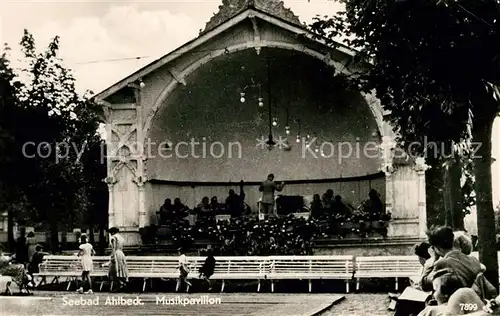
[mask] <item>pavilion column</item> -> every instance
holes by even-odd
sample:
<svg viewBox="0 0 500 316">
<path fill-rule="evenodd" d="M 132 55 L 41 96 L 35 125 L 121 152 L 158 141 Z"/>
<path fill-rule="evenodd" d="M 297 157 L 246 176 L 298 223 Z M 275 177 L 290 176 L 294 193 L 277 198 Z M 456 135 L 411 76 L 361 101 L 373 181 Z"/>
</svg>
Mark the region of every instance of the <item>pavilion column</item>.
<svg viewBox="0 0 500 316">
<path fill-rule="evenodd" d="M 414 169 L 417 173 L 418 177 L 418 203 L 419 225 L 419 237 L 424 238 L 426 237 L 427 225 L 427 220 L 426 197 L 426 190 L 425 177 L 425 173 L 430 167 L 425 164 L 425 158 L 416 158 L 415 163 Z"/>
<path fill-rule="evenodd" d="M 103 180 L 107 183 L 108 187 L 108 223 L 109 227 L 112 227 L 116 225 L 115 215 L 114 198 L 114 186 L 117 181 L 114 177 L 108 177 Z"/>
<path fill-rule="evenodd" d="M 134 180 L 138 188 L 138 201 L 139 223 L 139 228 L 144 228 L 147 224 L 146 210 L 145 199 L 145 185 L 147 181 L 145 176 L 141 175 Z"/>
<path fill-rule="evenodd" d="M 393 209 L 395 204 L 394 187 L 394 178 L 393 171 L 394 173 L 393 160 L 393 151 L 396 145 L 393 136 L 382 136 L 382 143 L 380 147 L 382 151 L 382 165 L 381 169 L 385 174 L 385 204 L 387 213 L 393 213 Z"/>
</svg>

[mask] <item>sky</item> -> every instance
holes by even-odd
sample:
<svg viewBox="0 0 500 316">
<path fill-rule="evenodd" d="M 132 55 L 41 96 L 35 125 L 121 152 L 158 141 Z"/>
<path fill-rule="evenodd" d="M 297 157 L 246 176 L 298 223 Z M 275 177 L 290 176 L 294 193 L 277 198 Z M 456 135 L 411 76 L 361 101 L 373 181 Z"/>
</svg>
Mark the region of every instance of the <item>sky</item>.
<svg viewBox="0 0 500 316">
<path fill-rule="evenodd" d="M 222 0 L 144 0 L 140 1 L 122 0 L 110 0 L 106 1 L 90 0 L 85 1 L 71 0 L 59 1 L 41 0 L 0 0 L 0 42 L 9 44 L 12 49 L 12 59 L 20 58 L 19 43 L 25 28 L 34 34 L 38 49 L 43 50 L 53 36 L 60 36 L 60 55 L 64 60 L 66 65 L 73 70 L 78 89 L 82 92 L 88 89 L 97 93 L 108 87 L 147 64 L 175 49 L 198 35 L 213 14 L 217 12 Z M 332 0 L 284 0 L 285 6 L 290 8 L 304 22 L 309 23 L 316 14 L 333 14 L 342 9 L 342 5 Z M 493 164 L 493 199 L 496 206 L 500 200 L 500 161 Z M 498 119 L 494 125 L 493 148 L 493 156 L 500 160 L 500 123 Z"/>
</svg>

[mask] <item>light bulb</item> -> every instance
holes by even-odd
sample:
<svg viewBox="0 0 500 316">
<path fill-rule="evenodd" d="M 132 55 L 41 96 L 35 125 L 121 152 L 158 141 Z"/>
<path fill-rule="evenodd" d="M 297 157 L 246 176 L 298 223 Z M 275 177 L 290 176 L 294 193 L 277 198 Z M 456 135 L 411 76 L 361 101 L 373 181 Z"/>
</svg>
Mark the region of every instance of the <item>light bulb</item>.
<svg viewBox="0 0 500 316">
<path fill-rule="evenodd" d="M 145 87 L 147 85 L 142 81 L 140 81 L 139 85 L 141 89 Z"/>
<path fill-rule="evenodd" d="M 276 120 L 275 119 L 272 123 L 272 125 L 276 127 L 278 124 Z"/>
<path fill-rule="evenodd" d="M 315 152 L 319 152 L 319 148 L 315 148 Z"/>
<path fill-rule="evenodd" d="M 264 98 L 259 97 L 258 100 L 258 105 L 259 107 L 263 107 L 264 106 L 263 99 Z"/>
<path fill-rule="evenodd" d="M 240 100 L 241 103 L 244 103 L 245 102 L 245 98 L 243 97 L 241 97 Z"/>
<path fill-rule="evenodd" d="M 290 134 L 290 130 L 288 129 L 287 128 L 285 132 L 288 136 Z"/>
<path fill-rule="evenodd" d="M 246 93 L 242 92 L 240 94 L 240 102 L 243 103 L 245 102 L 245 94 Z"/>
<path fill-rule="evenodd" d="M 296 142 L 299 143 L 300 141 L 300 135 L 297 135 Z"/>
</svg>

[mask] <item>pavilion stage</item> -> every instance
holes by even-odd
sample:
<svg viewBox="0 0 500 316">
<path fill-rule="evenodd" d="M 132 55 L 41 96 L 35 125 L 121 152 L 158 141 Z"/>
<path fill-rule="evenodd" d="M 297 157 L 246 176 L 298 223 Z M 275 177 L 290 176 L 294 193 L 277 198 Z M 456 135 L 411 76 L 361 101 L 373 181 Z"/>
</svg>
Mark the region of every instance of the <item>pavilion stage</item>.
<svg viewBox="0 0 500 316">
<path fill-rule="evenodd" d="M 406 238 L 411 241 L 425 235 L 426 225 L 425 180 L 425 165 L 419 160 L 397 161 L 394 156 L 395 137 L 387 116 L 373 95 L 347 89 L 338 73 L 348 74 L 357 69 L 350 65 L 354 52 L 345 47 L 332 48 L 311 35 L 291 12 L 278 3 L 269 6 L 270 1 L 257 1 L 238 8 L 221 6 L 221 11 L 214 16 L 200 36 L 126 78 L 96 96 L 102 107 L 106 125 L 109 201 L 109 225 L 119 227 L 128 245 L 140 245 L 139 229 L 156 223 L 156 214 L 165 199 L 179 199 L 191 209 L 199 204 L 204 196 L 224 201 L 230 188 L 237 191 L 240 180 L 245 180 L 246 201 L 255 212 L 260 195 L 258 185 L 270 173 L 275 174 L 277 181 L 288 183 L 281 194 L 305 196 L 324 193 L 328 188 L 355 207 L 368 197 L 370 189 L 377 190 L 392 217 L 388 230 L 388 238 Z M 278 144 L 268 148 L 265 144 L 270 134 Z"/>
</svg>

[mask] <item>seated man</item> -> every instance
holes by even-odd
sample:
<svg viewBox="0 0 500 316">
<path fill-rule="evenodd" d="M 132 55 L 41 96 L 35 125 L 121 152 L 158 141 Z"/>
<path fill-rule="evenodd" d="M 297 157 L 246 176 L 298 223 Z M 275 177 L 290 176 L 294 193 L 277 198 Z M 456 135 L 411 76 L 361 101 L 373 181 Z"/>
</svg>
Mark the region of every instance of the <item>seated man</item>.
<svg viewBox="0 0 500 316">
<path fill-rule="evenodd" d="M 196 211 L 199 216 L 203 218 L 206 218 L 211 216 L 212 214 L 210 206 L 210 202 L 209 198 L 205 196 L 204 198 L 203 196 L 201 203 L 196 207 Z"/>
<path fill-rule="evenodd" d="M 371 207 L 370 212 L 372 216 L 372 220 L 377 220 L 381 219 L 381 216 L 384 212 L 384 204 L 381 200 L 380 197 L 380 193 L 373 189 L 371 189 L 369 193 L 369 197 L 370 205 Z"/>
<path fill-rule="evenodd" d="M 334 193 L 332 189 L 328 189 L 324 195 L 323 193 L 322 199 L 323 207 L 326 208 L 331 208 L 334 202 Z"/>
<path fill-rule="evenodd" d="M 172 213 L 176 220 L 180 220 L 184 218 L 188 215 L 189 208 L 182 203 L 180 199 L 181 198 L 175 198 L 172 207 Z"/>
<path fill-rule="evenodd" d="M 159 217 L 159 224 L 162 225 L 166 225 L 167 222 L 173 220 L 172 205 L 171 199 L 165 199 L 164 203 L 160 208 L 160 209 L 157 213 Z"/>
<path fill-rule="evenodd" d="M 315 219 L 319 219 L 323 217 L 324 213 L 323 203 L 322 202 L 319 194 L 314 194 L 312 201 L 310 205 L 310 211 L 311 217 Z"/>
<path fill-rule="evenodd" d="M 430 245 L 429 252 L 431 258 L 426 262 L 420 283 L 423 291 L 432 291 L 432 282 L 434 278 L 434 274 L 439 270 L 448 269 L 454 272 L 462 282 L 462 287 L 471 287 L 474 283 L 478 274 L 483 271 L 480 263 L 476 258 L 466 255 L 459 250 L 453 248 L 454 242 L 454 235 L 453 230 L 449 227 L 437 227 L 430 230 L 427 234 Z"/>
<path fill-rule="evenodd" d="M 347 204 L 343 202 L 341 197 L 340 195 L 336 195 L 332 204 L 332 211 L 335 216 L 340 218 L 344 218 L 348 217 L 351 213 L 352 208 L 347 205 Z"/>
<path fill-rule="evenodd" d="M 220 213 L 222 209 L 223 211 L 223 209 L 218 201 L 218 198 L 215 196 L 214 195 L 211 199 L 210 204 L 210 208 L 215 215 L 221 214 Z"/>
<path fill-rule="evenodd" d="M 226 210 L 231 216 L 232 217 L 240 217 L 245 211 L 245 202 L 244 204 L 245 194 L 243 188 L 243 179 L 240 183 L 240 195 L 236 194 L 234 190 L 232 189 L 229 190 L 229 195 L 226 199 L 225 204 Z"/>
</svg>

